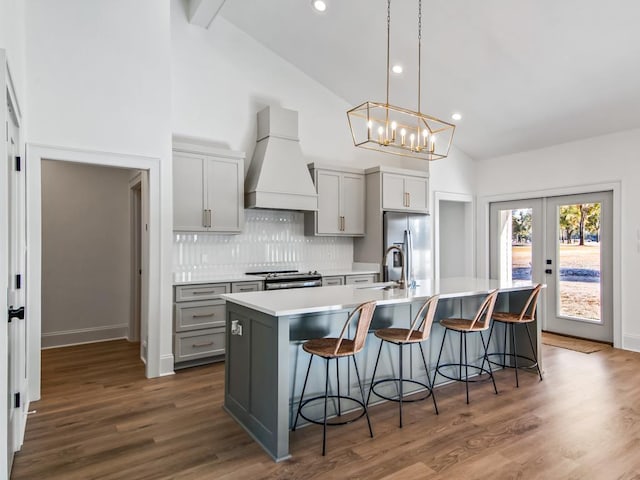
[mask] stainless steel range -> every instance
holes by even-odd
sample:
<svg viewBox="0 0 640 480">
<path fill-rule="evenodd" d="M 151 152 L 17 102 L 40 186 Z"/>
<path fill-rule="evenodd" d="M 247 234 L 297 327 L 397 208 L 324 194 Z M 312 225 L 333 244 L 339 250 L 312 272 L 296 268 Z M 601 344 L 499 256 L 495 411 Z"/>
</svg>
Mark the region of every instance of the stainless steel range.
<svg viewBox="0 0 640 480">
<path fill-rule="evenodd" d="M 256 275 L 264 277 L 265 285 L 265 290 L 270 290 L 315 287 L 322 285 L 322 275 L 316 271 L 300 272 L 296 270 L 287 270 L 284 271 L 247 272 L 248 275 Z"/>
</svg>

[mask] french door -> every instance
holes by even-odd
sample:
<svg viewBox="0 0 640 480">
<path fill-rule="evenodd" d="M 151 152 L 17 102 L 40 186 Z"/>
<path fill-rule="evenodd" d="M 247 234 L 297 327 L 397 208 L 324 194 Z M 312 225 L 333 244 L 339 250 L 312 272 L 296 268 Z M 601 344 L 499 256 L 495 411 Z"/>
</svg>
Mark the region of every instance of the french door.
<svg viewBox="0 0 640 480">
<path fill-rule="evenodd" d="M 613 342 L 612 287 L 612 192 L 598 192 L 594 193 L 547 198 L 545 280 L 548 286 L 547 295 L 546 330 L 562 334 L 608 342 Z"/>
<path fill-rule="evenodd" d="M 598 192 L 594 193 L 490 203 L 490 277 L 502 280 L 526 280 L 547 285 L 544 315 L 541 328 L 551 332 L 607 342 L 613 342 L 612 241 L 613 230 L 612 215 L 612 192 Z"/>
<path fill-rule="evenodd" d="M 9 308 L 7 327 L 8 350 L 7 354 L 8 362 L 7 442 L 8 452 L 8 466 L 10 472 L 13 455 L 21 447 L 26 419 L 26 380 L 27 376 L 26 351 L 26 330 L 24 317 L 25 297 L 25 267 L 26 263 L 25 234 L 25 189 L 24 162 L 19 161 L 19 131 L 16 119 L 12 114 L 14 110 L 9 106 L 9 117 L 7 123 L 7 157 L 6 167 L 8 171 L 7 199 L 8 227 L 8 244 L 7 255 L 8 277 L 7 304 Z"/>
</svg>

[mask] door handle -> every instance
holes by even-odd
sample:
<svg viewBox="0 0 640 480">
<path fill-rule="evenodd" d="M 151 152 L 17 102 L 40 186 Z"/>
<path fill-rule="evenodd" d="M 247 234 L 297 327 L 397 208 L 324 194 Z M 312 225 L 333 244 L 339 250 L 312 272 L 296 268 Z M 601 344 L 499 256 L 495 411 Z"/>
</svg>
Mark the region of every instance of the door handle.
<svg viewBox="0 0 640 480">
<path fill-rule="evenodd" d="M 22 320 L 24 320 L 25 316 L 25 311 L 24 307 L 20 307 L 16 309 L 13 309 L 13 306 L 10 306 L 8 310 L 8 322 L 11 322 L 14 318 Z"/>
</svg>

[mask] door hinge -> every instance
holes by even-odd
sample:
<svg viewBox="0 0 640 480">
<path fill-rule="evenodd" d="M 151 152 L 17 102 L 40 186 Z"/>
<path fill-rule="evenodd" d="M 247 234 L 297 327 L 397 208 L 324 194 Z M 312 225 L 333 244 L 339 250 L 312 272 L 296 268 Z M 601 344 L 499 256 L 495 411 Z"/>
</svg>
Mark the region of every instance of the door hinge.
<svg viewBox="0 0 640 480">
<path fill-rule="evenodd" d="M 8 323 L 11 323 L 13 318 L 18 318 L 16 319 L 24 320 L 25 318 L 25 311 L 24 307 L 19 307 L 18 309 L 14 309 L 11 305 L 8 310 Z"/>
<path fill-rule="evenodd" d="M 17 289 L 21 289 L 21 279 L 22 275 L 20 274 L 16 274 L 15 279 L 15 288 Z"/>
<path fill-rule="evenodd" d="M 16 156 L 15 158 L 16 164 L 16 171 L 21 171 L 21 158 L 20 156 Z"/>
<path fill-rule="evenodd" d="M 21 404 L 21 396 L 20 392 L 18 392 L 14 394 L 14 408 L 20 408 Z"/>
</svg>

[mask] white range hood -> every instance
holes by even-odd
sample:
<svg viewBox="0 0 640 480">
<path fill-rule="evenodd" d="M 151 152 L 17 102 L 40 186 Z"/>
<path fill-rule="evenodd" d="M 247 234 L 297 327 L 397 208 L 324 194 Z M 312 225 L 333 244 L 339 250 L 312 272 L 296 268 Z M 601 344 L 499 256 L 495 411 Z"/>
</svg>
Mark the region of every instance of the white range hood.
<svg viewBox="0 0 640 480">
<path fill-rule="evenodd" d="M 298 133 L 298 112 L 275 106 L 269 106 L 257 113 L 257 143 L 245 182 L 245 208 L 256 208 L 313 211 L 317 210 L 317 193 L 299 144 Z"/>
</svg>

